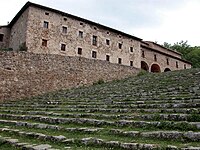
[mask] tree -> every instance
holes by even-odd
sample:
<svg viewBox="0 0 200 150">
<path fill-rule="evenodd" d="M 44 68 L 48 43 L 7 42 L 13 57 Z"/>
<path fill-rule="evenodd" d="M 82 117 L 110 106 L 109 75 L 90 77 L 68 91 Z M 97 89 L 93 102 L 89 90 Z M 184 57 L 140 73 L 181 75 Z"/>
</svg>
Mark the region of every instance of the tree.
<svg viewBox="0 0 200 150">
<path fill-rule="evenodd" d="M 182 58 L 192 63 L 193 67 L 198 68 L 200 67 L 200 48 L 199 46 L 191 47 L 188 43 L 188 41 L 181 41 L 179 42 L 173 44 L 173 45 L 166 42 L 163 43 L 163 46 L 170 49 L 180 52 L 182 54 Z"/>
</svg>

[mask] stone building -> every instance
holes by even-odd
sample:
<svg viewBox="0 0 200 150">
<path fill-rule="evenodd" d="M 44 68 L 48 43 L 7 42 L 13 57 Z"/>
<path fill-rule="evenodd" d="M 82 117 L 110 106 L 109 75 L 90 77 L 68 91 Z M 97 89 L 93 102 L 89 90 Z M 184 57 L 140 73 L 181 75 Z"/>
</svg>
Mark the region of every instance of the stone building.
<svg viewBox="0 0 200 150">
<path fill-rule="evenodd" d="M 13 50 L 17 50 L 26 45 L 28 52 L 50 54 L 54 54 L 70 56 L 75 56 L 108 61 L 111 63 L 115 63 L 128 66 L 131 66 L 153 72 L 160 72 L 190 68 L 191 68 L 191 64 L 181 58 L 181 54 L 177 52 L 167 49 L 153 42 L 146 42 L 139 38 L 114 29 L 82 18 L 47 7 L 29 2 L 27 2 L 10 23 L 6 26 L 0 26 L 0 48 L 12 48 Z"/>
</svg>

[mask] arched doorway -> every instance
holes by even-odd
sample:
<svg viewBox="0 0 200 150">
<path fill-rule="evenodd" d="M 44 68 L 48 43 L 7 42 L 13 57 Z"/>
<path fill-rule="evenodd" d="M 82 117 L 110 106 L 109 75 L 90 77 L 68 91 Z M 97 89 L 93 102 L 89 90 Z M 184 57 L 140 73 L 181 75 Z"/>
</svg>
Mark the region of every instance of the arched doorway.
<svg viewBox="0 0 200 150">
<path fill-rule="evenodd" d="M 164 72 L 168 72 L 171 71 L 169 68 L 165 68 Z"/>
<path fill-rule="evenodd" d="M 149 71 L 149 68 L 147 63 L 143 61 L 141 61 L 141 69 L 146 70 L 144 71 Z"/>
<path fill-rule="evenodd" d="M 153 64 L 151 67 L 151 72 L 156 73 L 162 72 L 161 71 L 160 66 L 156 64 Z"/>
</svg>

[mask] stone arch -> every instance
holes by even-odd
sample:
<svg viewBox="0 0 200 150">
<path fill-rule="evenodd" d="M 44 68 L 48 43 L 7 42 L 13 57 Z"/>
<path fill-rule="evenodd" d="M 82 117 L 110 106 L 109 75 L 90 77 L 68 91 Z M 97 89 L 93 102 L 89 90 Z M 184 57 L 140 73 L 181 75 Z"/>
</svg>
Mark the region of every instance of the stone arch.
<svg viewBox="0 0 200 150">
<path fill-rule="evenodd" d="M 141 69 L 146 70 L 144 71 L 149 71 L 149 67 L 147 63 L 143 61 L 141 61 Z"/>
<path fill-rule="evenodd" d="M 156 73 L 160 73 L 161 71 L 160 66 L 157 64 L 153 64 L 151 67 L 151 72 Z"/>
<path fill-rule="evenodd" d="M 165 68 L 164 72 L 168 72 L 171 71 L 169 68 Z"/>
</svg>

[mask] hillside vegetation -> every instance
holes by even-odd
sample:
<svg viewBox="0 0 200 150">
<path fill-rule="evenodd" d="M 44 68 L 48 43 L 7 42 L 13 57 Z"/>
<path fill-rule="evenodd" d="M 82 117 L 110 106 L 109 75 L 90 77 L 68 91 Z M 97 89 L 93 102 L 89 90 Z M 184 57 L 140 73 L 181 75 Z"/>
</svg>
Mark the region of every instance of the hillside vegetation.
<svg viewBox="0 0 200 150">
<path fill-rule="evenodd" d="M 58 149 L 62 150 L 69 149 L 81 150 L 112 149 L 137 149 L 146 150 L 161 149 L 174 150 L 181 149 L 185 150 L 200 149 L 200 69 L 193 69 L 189 70 L 170 72 L 159 74 L 148 74 L 122 80 L 107 83 L 99 82 L 89 87 L 83 87 L 64 91 L 60 91 L 18 101 L 8 101 L 0 104 L 0 150 L 6 150 L 27 149 L 31 150 L 54 149 Z"/>
</svg>

